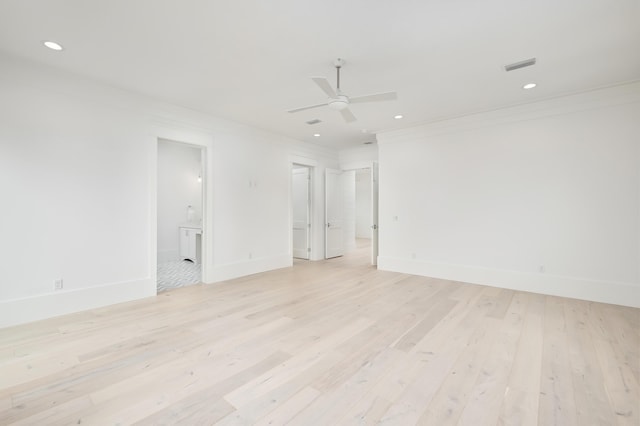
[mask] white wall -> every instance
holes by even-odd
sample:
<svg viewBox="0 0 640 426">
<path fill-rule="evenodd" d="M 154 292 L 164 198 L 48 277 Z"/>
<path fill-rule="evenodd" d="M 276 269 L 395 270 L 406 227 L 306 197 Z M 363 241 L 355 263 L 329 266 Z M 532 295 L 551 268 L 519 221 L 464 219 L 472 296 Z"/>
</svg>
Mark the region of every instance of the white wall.
<svg viewBox="0 0 640 426">
<path fill-rule="evenodd" d="M 179 227 L 187 221 L 187 206 L 192 206 L 194 213 L 193 222 L 201 222 L 202 216 L 202 183 L 197 180 L 202 173 L 201 160 L 201 149 L 188 145 L 160 139 L 158 143 L 158 211 L 157 243 L 158 249 L 158 262 L 179 260 Z"/>
<path fill-rule="evenodd" d="M 456 280 L 640 307 L 640 84 L 636 83 L 462 118 L 378 135 L 380 171 L 380 268 Z"/>
<path fill-rule="evenodd" d="M 128 92 L 106 86 L 51 68 L 47 68 L 3 54 L 0 58 L 0 190 L 4 206 L 0 223 L 0 327 L 152 295 L 156 292 L 157 225 L 156 220 L 157 140 L 161 138 L 195 144 L 207 147 L 207 175 L 204 182 L 208 202 L 204 207 L 203 265 L 206 283 L 291 265 L 291 212 L 290 207 L 291 157 L 306 158 L 316 166 L 314 172 L 321 177 L 325 167 L 338 167 L 337 154 L 329 150 L 179 107 L 160 103 Z M 314 232 L 314 251 L 323 253 L 322 227 Z M 317 215 L 324 210 L 322 193 L 315 187 Z M 53 292 L 53 281 L 57 278 L 64 278 L 64 290 Z"/>
<path fill-rule="evenodd" d="M 339 155 L 340 168 L 343 170 L 353 170 L 371 167 L 372 162 L 378 161 L 378 144 L 371 144 L 369 145 L 363 145 L 340 150 Z"/>
<path fill-rule="evenodd" d="M 372 201 L 371 196 L 371 169 L 360 169 L 356 170 L 355 183 L 356 219 L 356 237 L 360 238 L 371 239 L 371 205 Z"/>
</svg>

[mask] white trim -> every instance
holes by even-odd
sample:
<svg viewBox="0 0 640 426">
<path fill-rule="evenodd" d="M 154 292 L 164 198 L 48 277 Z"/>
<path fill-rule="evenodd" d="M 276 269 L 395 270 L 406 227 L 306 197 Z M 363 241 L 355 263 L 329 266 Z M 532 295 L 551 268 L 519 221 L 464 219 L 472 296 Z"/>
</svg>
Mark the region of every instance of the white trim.
<svg viewBox="0 0 640 426">
<path fill-rule="evenodd" d="M 640 285 L 631 283 L 596 281 L 573 277 L 544 274 L 525 273 L 517 271 L 419 261 L 378 256 L 378 269 L 424 276 L 528 292 L 593 301 L 640 308 Z"/>
<path fill-rule="evenodd" d="M 318 161 L 307 157 L 295 155 L 289 155 L 289 162 L 292 164 L 309 167 L 310 168 L 317 167 L 318 165 Z"/>
<path fill-rule="evenodd" d="M 310 168 L 310 221 L 311 225 L 309 241 L 311 250 L 308 257 L 310 261 L 324 260 L 324 217 L 316 211 L 323 203 L 315 197 L 320 197 L 325 188 L 319 186 L 324 184 L 324 180 L 322 176 L 323 170 L 318 160 L 302 155 L 289 154 L 289 174 L 294 164 Z M 288 240 L 289 242 L 289 250 L 293 259 L 292 246 L 292 177 L 290 177 L 288 181 L 289 223 L 290 223 Z M 319 236 L 320 232 L 323 235 Z"/>
<path fill-rule="evenodd" d="M 561 116 L 578 112 L 640 102 L 640 82 L 632 82 L 632 83 L 588 91 L 576 94 L 549 99 L 545 99 L 530 103 L 513 106 L 509 106 L 490 111 L 471 113 L 463 116 L 453 117 L 402 129 L 391 131 L 381 131 L 377 135 L 379 145 L 398 143 L 414 140 L 418 137 L 425 137 L 466 132 L 482 128 L 486 128 L 545 117 Z"/>
<path fill-rule="evenodd" d="M 148 297 L 156 296 L 156 281 L 150 277 L 140 280 L 114 283 L 78 289 L 65 290 L 29 297 L 8 300 L 0 302 L 0 328 L 21 324 L 92 309 Z"/>
<path fill-rule="evenodd" d="M 305 256 L 295 256 L 293 246 L 293 178 L 292 174 L 295 165 L 296 166 L 306 167 L 308 174 L 308 224 L 309 226 L 307 230 L 307 246 L 306 260 L 311 260 L 314 254 L 313 245 L 313 232 L 315 231 L 314 220 L 314 204 L 313 200 L 314 194 L 313 187 L 315 183 L 314 172 L 315 174 L 315 166 L 306 165 L 295 161 L 290 164 L 290 177 L 288 185 L 289 195 L 288 199 L 289 209 L 289 251 L 293 259 L 294 257 L 303 259 Z"/>
</svg>

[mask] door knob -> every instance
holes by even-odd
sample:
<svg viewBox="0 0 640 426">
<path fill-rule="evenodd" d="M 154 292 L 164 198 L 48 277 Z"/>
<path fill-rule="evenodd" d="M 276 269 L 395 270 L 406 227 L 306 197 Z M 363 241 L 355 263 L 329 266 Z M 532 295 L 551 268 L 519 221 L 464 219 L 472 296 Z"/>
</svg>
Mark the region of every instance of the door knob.
<svg viewBox="0 0 640 426">
<path fill-rule="evenodd" d="M 377 224 L 375 224 L 371 226 L 372 229 L 377 230 Z"/>
<path fill-rule="evenodd" d="M 327 223 L 327 227 L 329 228 L 330 227 L 330 223 Z"/>
</svg>

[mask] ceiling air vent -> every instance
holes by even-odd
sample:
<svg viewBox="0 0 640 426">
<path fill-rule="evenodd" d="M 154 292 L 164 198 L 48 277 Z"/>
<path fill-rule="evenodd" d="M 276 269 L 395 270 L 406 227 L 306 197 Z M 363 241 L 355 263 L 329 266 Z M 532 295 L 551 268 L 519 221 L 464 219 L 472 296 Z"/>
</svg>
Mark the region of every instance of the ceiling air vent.
<svg viewBox="0 0 640 426">
<path fill-rule="evenodd" d="M 314 125 L 319 123 L 322 121 L 318 119 L 311 119 L 313 120 L 306 121 L 306 124 L 310 125 Z"/>
<path fill-rule="evenodd" d="M 505 64 L 505 69 L 507 72 L 515 70 L 534 65 L 536 62 L 536 58 L 532 58 L 526 60 L 506 65 Z"/>
</svg>

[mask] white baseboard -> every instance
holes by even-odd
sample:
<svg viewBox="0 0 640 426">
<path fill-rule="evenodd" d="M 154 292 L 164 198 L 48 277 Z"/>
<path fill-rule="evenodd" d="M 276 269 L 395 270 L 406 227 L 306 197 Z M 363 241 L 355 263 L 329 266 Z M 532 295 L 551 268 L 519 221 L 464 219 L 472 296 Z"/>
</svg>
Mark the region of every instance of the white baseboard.
<svg viewBox="0 0 640 426">
<path fill-rule="evenodd" d="M 281 268 L 289 267 L 293 265 L 293 260 L 290 254 L 279 255 L 254 259 L 222 265 L 211 266 L 207 268 L 207 276 L 203 281 L 206 283 L 213 283 L 232 279 L 240 277 Z"/>
<path fill-rule="evenodd" d="M 50 293 L 30 297 L 0 301 L 0 328 L 31 322 L 53 317 L 148 297 L 156 295 L 156 281 L 149 278 L 143 280 L 115 283 L 87 288 L 72 290 L 62 290 Z"/>
<path fill-rule="evenodd" d="M 378 261 L 378 269 L 411 274 L 509 289 L 585 300 L 634 307 L 640 307 L 640 283 L 626 283 L 589 280 L 571 277 L 552 275 L 543 273 L 537 274 L 516 271 L 495 269 L 458 265 L 453 265 L 379 256 Z"/>
</svg>

